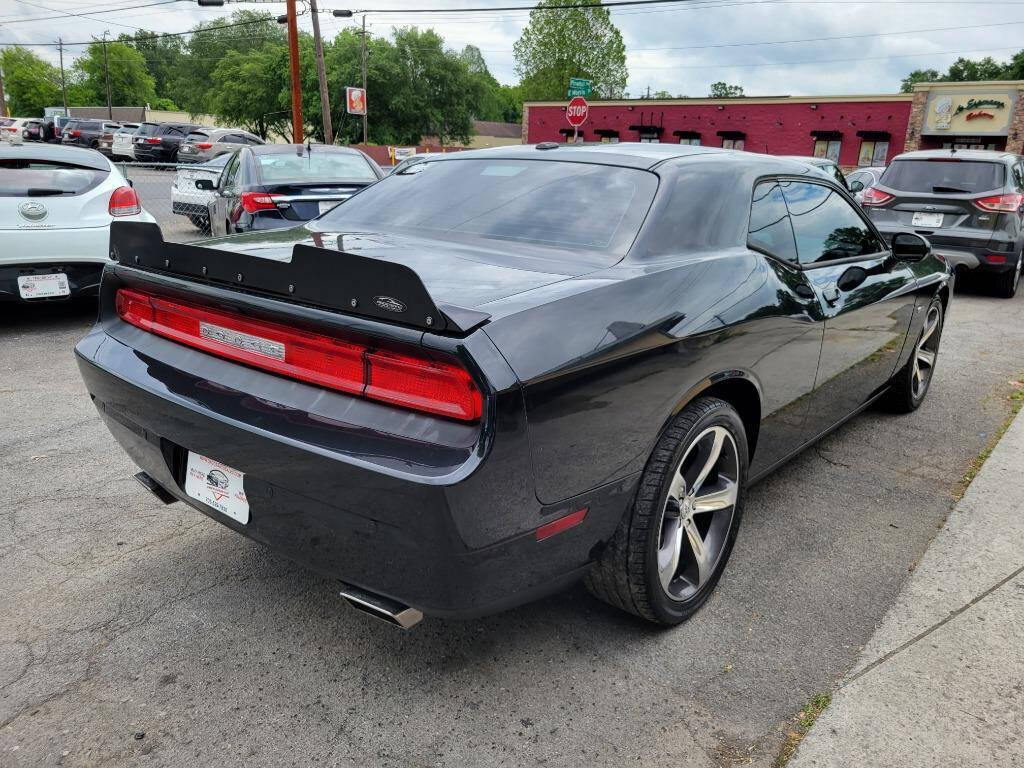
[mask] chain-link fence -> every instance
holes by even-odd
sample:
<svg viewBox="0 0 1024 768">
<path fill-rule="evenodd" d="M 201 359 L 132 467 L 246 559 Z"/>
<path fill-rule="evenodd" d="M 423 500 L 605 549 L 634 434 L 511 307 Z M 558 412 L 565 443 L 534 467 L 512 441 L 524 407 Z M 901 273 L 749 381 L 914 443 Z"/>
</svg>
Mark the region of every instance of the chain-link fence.
<svg viewBox="0 0 1024 768">
<path fill-rule="evenodd" d="M 196 164 L 116 162 L 117 167 L 134 188 L 138 195 L 143 209 L 153 216 L 161 228 L 165 241 L 182 242 L 211 237 L 206 204 L 215 193 L 196 189 L 194 180 L 205 177 L 215 182 L 221 169 L 206 169 Z"/>
</svg>

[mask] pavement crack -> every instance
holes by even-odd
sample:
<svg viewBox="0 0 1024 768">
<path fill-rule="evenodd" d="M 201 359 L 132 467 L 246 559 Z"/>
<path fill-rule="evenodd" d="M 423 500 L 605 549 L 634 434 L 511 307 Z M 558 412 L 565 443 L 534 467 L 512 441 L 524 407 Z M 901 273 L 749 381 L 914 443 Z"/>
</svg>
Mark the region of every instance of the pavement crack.
<svg viewBox="0 0 1024 768">
<path fill-rule="evenodd" d="M 883 655 L 840 684 L 839 688 L 844 688 L 856 681 L 887 661 L 906 650 L 962 614 L 1024 572 L 1024 566 L 1021 566 L 1004 578 L 940 620 L 891 651 Z"/>
</svg>

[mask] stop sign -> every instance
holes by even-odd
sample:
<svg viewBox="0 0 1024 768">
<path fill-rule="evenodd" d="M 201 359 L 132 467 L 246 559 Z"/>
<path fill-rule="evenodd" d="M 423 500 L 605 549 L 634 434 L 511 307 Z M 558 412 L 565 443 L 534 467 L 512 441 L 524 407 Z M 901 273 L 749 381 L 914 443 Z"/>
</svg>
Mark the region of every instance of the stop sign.
<svg viewBox="0 0 1024 768">
<path fill-rule="evenodd" d="M 574 127 L 578 127 L 586 121 L 588 115 L 589 107 L 587 101 L 582 97 L 574 97 L 570 101 L 566 110 L 566 116 L 569 123 Z"/>
</svg>

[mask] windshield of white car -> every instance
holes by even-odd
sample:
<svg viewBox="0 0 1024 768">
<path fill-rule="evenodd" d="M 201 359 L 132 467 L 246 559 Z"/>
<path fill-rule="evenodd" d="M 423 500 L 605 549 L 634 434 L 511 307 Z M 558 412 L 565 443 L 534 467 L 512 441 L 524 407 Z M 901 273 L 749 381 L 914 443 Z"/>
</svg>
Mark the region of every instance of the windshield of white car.
<svg viewBox="0 0 1024 768">
<path fill-rule="evenodd" d="M 57 161 L 7 158 L 0 160 L 0 197 L 25 197 L 65 195 L 70 196 L 81 194 L 95 188 L 107 178 L 110 172 Z"/>
</svg>

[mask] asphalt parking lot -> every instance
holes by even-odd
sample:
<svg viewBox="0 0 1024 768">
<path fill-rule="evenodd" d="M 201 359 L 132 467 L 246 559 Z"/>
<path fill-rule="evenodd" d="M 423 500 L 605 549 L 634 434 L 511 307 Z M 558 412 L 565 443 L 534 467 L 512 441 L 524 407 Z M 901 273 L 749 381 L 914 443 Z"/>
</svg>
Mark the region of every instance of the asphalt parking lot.
<svg viewBox="0 0 1024 768">
<path fill-rule="evenodd" d="M 0 511 L 0 765 L 214 765 L 473 766 L 772 765 L 788 721 L 812 695 L 829 690 L 853 662 L 946 515 L 968 462 L 982 451 L 1010 410 L 1006 396 L 1024 369 L 1024 294 L 1012 301 L 961 293 L 949 314 L 934 384 L 924 407 L 908 417 L 867 411 L 751 491 L 735 552 L 717 592 L 693 620 L 672 631 L 658 630 L 603 606 L 580 588 L 497 616 L 466 622 L 427 620 L 405 634 L 345 608 L 331 582 L 302 570 L 181 504 L 162 506 L 130 479 L 135 469 L 102 426 L 79 379 L 70 350 L 93 319 L 89 306 L 7 307 L 0 316 Z"/>
</svg>

